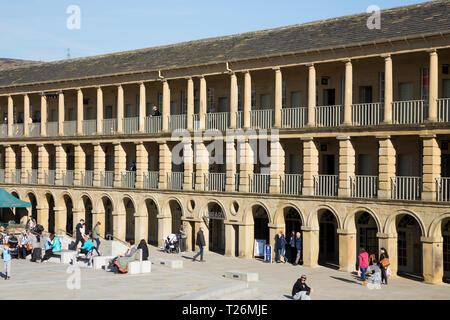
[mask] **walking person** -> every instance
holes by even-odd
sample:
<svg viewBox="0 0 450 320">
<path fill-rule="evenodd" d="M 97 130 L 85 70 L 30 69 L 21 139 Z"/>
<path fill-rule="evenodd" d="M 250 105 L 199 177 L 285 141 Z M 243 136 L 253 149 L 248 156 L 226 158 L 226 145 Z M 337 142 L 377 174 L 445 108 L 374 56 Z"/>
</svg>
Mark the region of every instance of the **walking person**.
<svg viewBox="0 0 450 320">
<path fill-rule="evenodd" d="M 295 263 L 296 253 L 297 252 L 295 244 L 296 239 L 296 235 L 295 231 L 292 231 L 291 235 L 289 239 L 290 249 L 290 263 Z"/>
<path fill-rule="evenodd" d="M 365 249 L 364 248 L 360 248 L 360 253 L 358 257 L 359 263 L 359 270 L 361 274 L 361 280 L 364 282 L 361 284 L 365 286 L 367 284 L 366 277 L 366 272 L 369 265 L 369 256 Z"/>
<path fill-rule="evenodd" d="M 296 258 L 294 263 L 293 264 L 294 266 L 298 265 L 300 260 L 302 247 L 302 241 L 300 232 L 297 232 L 296 235 L 295 242 L 296 254 Z"/>
<path fill-rule="evenodd" d="M 83 246 L 84 242 L 83 233 L 84 233 L 83 228 L 84 220 L 82 219 L 81 218 L 79 222 L 76 226 L 76 241 L 74 246 L 75 250 L 78 246 L 78 243 L 81 242 Z"/>
<path fill-rule="evenodd" d="M 5 269 L 5 280 L 9 280 L 10 279 L 11 271 L 11 258 L 10 245 L 7 243 L 6 243 L 3 248 L 3 257 Z"/>
<path fill-rule="evenodd" d="M 101 223 L 102 222 L 98 221 L 95 226 L 92 232 L 92 237 L 94 241 L 95 239 L 96 245 L 96 249 L 99 250 L 100 242 L 100 227 Z"/>
<path fill-rule="evenodd" d="M 200 251 L 196 254 L 194 255 L 193 260 L 194 261 L 196 261 L 196 259 L 200 254 L 200 262 L 205 262 L 205 260 L 203 258 L 203 247 L 207 245 L 206 244 L 203 231 L 203 227 L 200 227 L 199 231 L 197 233 L 196 245 L 198 245 L 200 249 Z"/>
<path fill-rule="evenodd" d="M 187 238 L 188 234 L 187 229 L 183 223 L 180 228 L 181 242 L 181 252 L 185 252 L 186 250 L 186 246 Z"/>
<path fill-rule="evenodd" d="M 378 265 L 379 265 L 381 272 L 381 284 L 385 283 L 386 286 L 388 283 L 387 276 L 386 271 L 387 273 L 387 269 L 390 264 L 389 257 L 387 250 L 383 247 L 380 250 L 380 260 Z"/>
<path fill-rule="evenodd" d="M 282 231 L 279 231 L 277 242 L 278 254 L 278 259 L 277 263 L 281 263 L 281 255 L 284 259 L 284 263 L 288 262 L 287 261 L 287 259 L 284 253 L 285 251 L 285 247 L 287 243 L 287 242 L 284 235 Z"/>
</svg>

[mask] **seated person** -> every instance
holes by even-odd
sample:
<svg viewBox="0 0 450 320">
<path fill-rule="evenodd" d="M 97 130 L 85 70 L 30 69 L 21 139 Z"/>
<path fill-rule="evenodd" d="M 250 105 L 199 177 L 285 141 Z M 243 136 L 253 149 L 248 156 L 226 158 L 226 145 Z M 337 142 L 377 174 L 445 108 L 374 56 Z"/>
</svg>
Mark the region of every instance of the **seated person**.
<svg viewBox="0 0 450 320">
<path fill-rule="evenodd" d="M 88 254 L 89 250 L 90 252 L 92 248 L 95 247 L 95 246 L 91 240 L 86 236 L 84 236 L 84 243 L 82 247 L 81 247 L 79 252 L 77 253 Z"/>
<path fill-rule="evenodd" d="M 306 285 L 306 275 L 302 275 L 296 282 L 293 287 L 292 292 L 292 296 L 294 300 L 311 300 L 310 295 L 310 294 L 313 290 L 313 289 Z"/>
<path fill-rule="evenodd" d="M 135 242 L 133 241 L 135 240 L 130 240 L 128 245 L 129 247 L 128 249 L 123 255 L 119 255 L 111 261 L 111 264 L 115 266 L 117 270 L 116 269 L 115 273 L 121 272 L 119 273 L 126 273 L 128 270 L 128 264 L 133 261 L 135 260 L 137 251 L 136 247 L 134 247 Z"/>
<path fill-rule="evenodd" d="M 368 268 L 367 271 L 370 275 L 371 273 L 370 279 L 372 284 L 380 284 L 381 286 L 381 270 L 377 263 L 377 260 L 373 258 L 372 263 Z"/>
<path fill-rule="evenodd" d="M 32 251 L 30 250 L 32 249 L 28 250 L 30 242 L 29 236 L 27 232 L 24 229 L 21 233 L 21 234 L 19 237 L 18 244 L 18 248 L 19 258 L 24 259 L 25 259 L 28 253 Z"/>
<path fill-rule="evenodd" d="M 45 252 L 44 256 L 41 260 L 41 263 L 47 261 L 50 257 L 54 256 L 54 253 L 62 251 L 61 250 L 61 245 L 59 237 L 58 237 L 53 234 L 51 234 L 49 238 L 47 240 L 44 245 Z"/>
<path fill-rule="evenodd" d="M 146 242 L 145 239 L 142 239 L 139 244 L 137 248 L 138 249 L 142 249 L 142 260 L 144 261 L 148 260 L 149 253 L 148 251 L 148 247 Z"/>
</svg>

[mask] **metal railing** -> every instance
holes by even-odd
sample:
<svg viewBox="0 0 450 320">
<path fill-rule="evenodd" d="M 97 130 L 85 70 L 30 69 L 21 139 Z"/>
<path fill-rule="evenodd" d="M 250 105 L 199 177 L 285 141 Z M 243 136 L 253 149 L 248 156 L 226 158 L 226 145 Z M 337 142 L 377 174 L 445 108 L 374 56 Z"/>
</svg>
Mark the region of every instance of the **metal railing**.
<svg viewBox="0 0 450 320">
<path fill-rule="evenodd" d="M 161 131 L 162 127 L 162 120 L 161 116 L 150 116 L 145 118 L 145 132 L 148 133 L 157 133 Z"/>
<path fill-rule="evenodd" d="M 114 181 L 114 171 L 106 171 L 104 172 L 100 172 L 100 181 L 101 187 L 113 187 Z"/>
<path fill-rule="evenodd" d="M 393 123 L 398 124 L 410 124 L 423 123 L 426 118 L 427 111 L 424 105 L 424 100 L 413 100 L 409 101 L 396 101 L 392 103 L 392 117 Z"/>
<path fill-rule="evenodd" d="M 136 171 L 127 171 L 121 173 L 121 184 L 123 188 L 133 188 L 135 187 L 136 179 Z"/>
<path fill-rule="evenodd" d="M 5 183 L 5 169 L 0 169 L 0 183 Z"/>
<path fill-rule="evenodd" d="M 273 110 L 271 109 L 264 109 L 260 110 L 251 110 L 251 126 L 252 128 L 261 129 L 268 129 L 272 127 L 273 123 Z"/>
<path fill-rule="evenodd" d="M 439 99 L 437 100 L 438 106 L 438 121 L 441 122 L 450 122 L 450 98 L 442 98 L 444 99 Z"/>
<path fill-rule="evenodd" d="M 407 200 L 420 200 L 421 196 L 422 186 L 422 177 L 417 177 L 397 176 L 391 179 L 391 195 L 392 199 Z"/>
<path fill-rule="evenodd" d="M 117 130 L 117 119 L 113 118 L 109 118 L 111 119 L 103 119 L 102 124 L 102 130 L 104 135 L 109 135 L 114 134 Z"/>
<path fill-rule="evenodd" d="M 450 201 L 450 177 L 443 177 L 436 179 L 437 185 L 437 201 Z"/>
<path fill-rule="evenodd" d="M 64 136 L 75 136 L 77 131 L 77 121 L 64 121 L 63 124 L 64 132 Z"/>
<path fill-rule="evenodd" d="M 6 124 L 0 124 L 0 137 L 7 137 L 8 133 L 8 125 Z"/>
<path fill-rule="evenodd" d="M 236 127 L 237 129 L 242 128 L 243 128 L 244 124 L 244 112 L 242 111 L 238 111 L 236 115 Z"/>
<path fill-rule="evenodd" d="M 179 129 L 186 129 L 187 127 L 187 121 L 186 114 L 182 114 L 178 115 L 170 115 L 169 118 L 169 130 L 172 131 Z"/>
<path fill-rule="evenodd" d="M 223 192 L 225 191 L 226 181 L 226 173 L 206 173 L 204 179 L 205 177 L 205 179 L 204 183 L 205 191 L 218 191 Z"/>
<path fill-rule="evenodd" d="M 316 106 L 315 113 L 315 119 L 317 127 L 333 127 L 340 126 L 343 122 L 343 105 L 333 105 L 331 106 Z"/>
<path fill-rule="evenodd" d="M 38 169 L 33 169 L 30 171 L 28 171 L 28 183 L 31 184 L 38 184 Z"/>
<path fill-rule="evenodd" d="M 337 196 L 338 186 L 338 175 L 316 175 L 318 176 L 314 176 L 314 195 L 319 196 Z"/>
<path fill-rule="evenodd" d="M 270 174 L 254 174 L 256 173 L 249 175 L 249 192 L 254 193 L 269 193 L 270 181 Z"/>
<path fill-rule="evenodd" d="M 228 112 L 222 112 L 218 113 L 207 113 L 206 116 L 206 129 L 210 129 L 208 130 L 214 129 L 222 131 L 226 131 L 228 129 L 229 125 L 229 116 L 230 116 Z"/>
<path fill-rule="evenodd" d="M 351 197 L 360 198 L 377 198 L 378 182 L 378 176 L 357 175 L 350 177 L 350 183 Z"/>
<path fill-rule="evenodd" d="M 45 184 L 50 185 L 55 185 L 56 177 L 56 171 L 54 170 L 47 170 L 49 171 L 45 171 Z"/>
<path fill-rule="evenodd" d="M 303 182 L 302 178 L 302 174 L 285 174 L 280 176 L 280 192 L 281 194 L 294 195 L 301 195 L 302 193 L 302 186 Z"/>
<path fill-rule="evenodd" d="M 199 123 L 200 119 L 199 114 L 193 114 L 193 128 L 195 131 L 200 129 L 200 121 Z"/>
<path fill-rule="evenodd" d="M 184 172 L 170 172 L 168 173 L 167 174 L 167 185 L 168 189 L 177 190 L 182 190 L 182 188 L 184 180 Z"/>
<path fill-rule="evenodd" d="M 82 127 L 83 135 L 87 136 L 94 135 L 96 134 L 97 130 L 97 120 L 95 119 L 93 120 L 84 120 L 82 124 Z"/>
<path fill-rule="evenodd" d="M 157 171 L 149 171 L 143 173 L 143 188 L 146 189 L 156 189 L 158 188 L 159 178 L 159 172 Z"/>
<path fill-rule="evenodd" d="M 12 171 L 11 182 L 11 183 L 16 184 L 21 184 L 21 169 L 16 169 Z"/>
<path fill-rule="evenodd" d="M 381 103 L 366 103 L 362 104 L 352 104 L 352 124 L 355 126 L 367 126 L 376 125 L 380 124 L 383 120 L 383 114 L 381 108 Z"/>
<path fill-rule="evenodd" d="M 67 170 L 63 172 L 62 178 L 62 182 L 64 186 L 73 186 L 74 184 L 74 171 L 72 170 Z"/>
<path fill-rule="evenodd" d="M 282 111 L 282 127 L 285 128 L 301 128 L 306 126 L 307 122 L 307 111 L 307 107 L 297 107 L 293 108 L 283 108 Z"/>
<path fill-rule="evenodd" d="M 32 123 L 30 124 L 29 125 L 29 136 L 34 137 L 40 136 L 41 132 L 41 123 Z"/>
<path fill-rule="evenodd" d="M 24 134 L 24 125 L 23 123 L 21 124 L 13 124 L 13 126 L 12 131 L 13 129 L 12 135 L 15 136 L 23 136 Z"/>
<path fill-rule="evenodd" d="M 46 130 L 47 128 L 46 134 L 47 132 L 47 136 L 57 136 L 58 134 L 58 122 L 48 122 L 47 125 Z"/>
<path fill-rule="evenodd" d="M 94 171 L 90 170 L 86 171 L 84 171 L 80 173 L 81 175 L 81 185 L 84 186 L 88 186 L 92 187 L 93 185 L 94 175 Z"/>
<path fill-rule="evenodd" d="M 133 134 L 138 132 L 139 130 L 139 118 L 137 117 L 129 117 L 123 119 L 123 129 L 125 134 Z"/>
</svg>

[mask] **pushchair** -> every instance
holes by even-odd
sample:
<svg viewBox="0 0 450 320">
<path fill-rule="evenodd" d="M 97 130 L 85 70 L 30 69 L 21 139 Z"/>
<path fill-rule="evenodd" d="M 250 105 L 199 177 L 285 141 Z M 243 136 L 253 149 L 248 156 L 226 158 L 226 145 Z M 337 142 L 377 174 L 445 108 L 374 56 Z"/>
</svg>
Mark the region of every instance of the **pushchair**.
<svg viewBox="0 0 450 320">
<path fill-rule="evenodd" d="M 164 252 L 171 253 L 179 253 L 180 251 L 179 241 L 177 235 L 173 234 L 171 234 L 165 239 L 164 240 Z"/>
<path fill-rule="evenodd" d="M 95 247 L 93 247 L 86 253 L 78 253 L 76 257 L 77 261 L 80 260 L 84 260 L 88 261 L 88 266 L 91 266 L 93 261 L 93 258 L 97 256 L 101 256 L 102 255 L 100 251 Z"/>
<path fill-rule="evenodd" d="M 10 235 L 8 238 L 8 243 L 10 247 L 11 258 L 18 258 L 19 256 L 18 239 L 15 235 Z"/>
</svg>

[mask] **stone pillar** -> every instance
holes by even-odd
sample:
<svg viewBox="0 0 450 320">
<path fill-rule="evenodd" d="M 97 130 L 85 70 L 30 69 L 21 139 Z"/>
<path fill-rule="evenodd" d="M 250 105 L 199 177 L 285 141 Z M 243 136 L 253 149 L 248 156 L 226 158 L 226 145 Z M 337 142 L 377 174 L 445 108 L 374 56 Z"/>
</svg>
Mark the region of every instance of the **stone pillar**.
<svg viewBox="0 0 450 320">
<path fill-rule="evenodd" d="M 236 129 L 237 127 L 237 123 L 238 101 L 238 91 L 237 78 L 235 73 L 231 73 L 230 76 L 230 119 L 229 128 L 232 129 Z"/>
<path fill-rule="evenodd" d="M 193 162 L 194 164 L 193 154 L 192 143 L 189 141 L 184 141 L 183 144 L 183 151 L 184 169 L 184 173 L 183 190 L 192 190 L 193 178 L 193 168 L 194 170 Z M 198 179 L 202 179 L 201 177 Z"/>
<path fill-rule="evenodd" d="M 106 165 L 105 152 L 101 144 L 99 143 L 93 143 L 94 149 L 94 167 L 93 186 L 97 187 L 101 186 L 101 180 L 100 176 L 101 172 L 105 172 Z"/>
<path fill-rule="evenodd" d="M 315 125 L 315 120 L 316 98 L 316 72 L 314 64 L 309 64 L 308 67 L 309 76 L 308 79 L 308 117 L 307 126 L 310 127 L 314 127 Z"/>
<path fill-rule="evenodd" d="M 236 246 L 235 232 L 234 225 L 227 222 L 224 222 L 225 230 L 225 256 L 230 257 L 235 257 L 235 244 Z"/>
<path fill-rule="evenodd" d="M 117 133 L 123 133 L 123 128 L 124 108 L 124 91 L 122 85 L 118 85 L 117 88 L 117 114 Z"/>
<path fill-rule="evenodd" d="M 139 87 L 139 130 L 140 134 L 145 132 L 145 127 L 146 107 L 146 91 L 145 84 L 140 82 Z"/>
<path fill-rule="evenodd" d="M 8 119 L 7 123 L 8 129 L 8 137 L 12 137 L 13 135 L 14 114 L 13 111 L 13 99 L 11 95 L 9 95 L 7 99 L 7 109 Z"/>
<path fill-rule="evenodd" d="M 172 170 L 172 160 L 171 151 L 169 145 L 165 142 L 160 142 L 159 145 L 159 161 L 160 159 L 159 168 L 159 183 L 158 188 L 161 189 L 167 189 L 168 185 L 167 176 Z"/>
<path fill-rule="evenodd" d="M 252 104 L 251 106 L 252 100 L 252 91 L 251 76 L 249 71 L 244 72 L 244 96 L 243 115 L 244 121 L 243 128 L 248 130 L 251 126 L 251 114 Z"/>
<path fill-rule="evenodd" d="M 226 154 L 226 181 L 225 192 L 234 192 L 236 188 L 236 146 L 234 138 L 227 136 L 225 140 Z"/>
<path fill-rule="evenodd" d="M 339 241 L 339 261 L 340 271 L 351 272 L 355 271 L 356 260 L 357 254 L 356 250 L 357 242 L 356 237 L 357 239 L 356 231 L 352 231 L 340 229 L 337 230 Z"/>
<path fill-rule="evenodd" d="M 283 146 L 279 139 L 279 135 L 270 135 L 270 162 L 271 160 L 270 167 L 270 193 L 281 193 L 281 185 L 280 181 L 281 177 L 285 172 L 285 154 Z"/>
<path fill-rule="evenodd" d="M 97 120 L 96 118 L 97 134 L 99 135 L 103 134 L 103 92 L 101 87 L 97 87 Z"/>
<path fill-rule="evenodd" d="M 391 124 L 392 122 L 392 113 L 393 91 L 393 82 L 392 65 L 392 61 L 391 56 L 389 53 L 388 55 L 382 56 L 385 60 L 385 87 L 384 110 L 384 121 L 383 123 L 387 124 Z"/>
<path fill-rule="evenodd" d="M 58 135 L 60 136 L 64 136 L 64 126 L 65 110 L 65 106 L 64 95 L 63 91 L 60 91 L 58 95 Z"/>
<path fill-rule="evenodd" d="M 280 258 L 282 257 L 278 257 L 277 242 L 277 234 L 282 230 L 284 234 L 285 226 L 285 224 L 281 224 L 277 225 L 268 224 L 269 230 L 269 244 L 271 245 L 272 249 L 272 261 L 278 261 L 279 258 L 282 262 L 283 261 L 285 260 Z M 288 249 L 290 249 L 289 245 L 287 243 L 286 247 L 285 254 L 286 255 Z"/>
<path fill-rule="evenodd" d="M 338 195 L 344 197 L 351 197 L 351 177 L 355 176 L 355 148 L 349 136 L 345 136 L 343 137 L 337 137 L 339 144 L 339 182 Z"/>
<path fill-rule="evenodd" d="M 16 168 L 16 155 L 12 147 L 12 145 L 7 145 L 4 147 L 5 153 L 5 182 L 7 183 L 11 183 L 12 181 L 13 172 Z"/>
<path fill-rule="evenodd" d="M 137 244 L 141 239 L 145 239 L 148 244 L 148 217 L 143 215 L 137 215 L 139 216 L 135 216 L 135 234 L 134 238 Z"/>
<path fill-rule="evenodd" d="M 124 149 L 122 144 L 118 142 L 114 142 L 116 143 L 113 143 L 114 149 L 114 187 L 117 188 L 121 188 L 122 186 L 122 173 L 126 171 L 126 153 Z"/>
<path fill-rule="evenodd" d="M 249 192 L 250 188 L 250 177 L 254 171 L 253 163 L 254 165 L 254 152 L 247 137 L 241 140 L 240 136 L 238 140 L 238 144 L 240 159 L 240 164 L 239 187 L 239 192 Z"/>
<path fill-rule="evenodd" d="M 195 190 L 204 191 L 204 179 L 205 175 L 209 172 L 209 154 L 207 149 L 203 141 L 194 141 L 195 155 L 196 173 Z"/>
<path fill-rule="evenodd" d="M 37 145 L 38 149 L 38 184 L 45 184 L 45 175 L 48 170 L 49 166 L 49 156 L 48 152 L 46 148 L 43 144 L 39 144 Z"/>
<path fill-rule="evenodd" d="M 253 224 L 251 225 L 239 225 L 239 257 L 242 258 L 252 258 L 253 256 L 254 238 L 254 226 Z"/>
<path fill-rule="evenodd" d="M 429 105 L 428 122 L 437 122 L 438 106 L 437 108 L 438 90 L 438 80 L 439 72 L 438 61 L 438 57 L 437 53 L 435 49 L 430 51 L 430 60 L 429 83 Z"/>
<path fill-rule="evenodd" d="M 384 247 L 387 251 L 389 254 L 390 265 L 389 268 L 390 269 L 392 274 L 391 277 L 396 277 L 397 275 L 398 258 L 397 241 L 397 234 L 376 233 L 379 241 L 379 248 L 380 248 Z"/>
<path fill-rule="evenodd" d="M 65 207 L 54 207 L 55 227 L 55 234 L 61 234 L 61 231 L 66 231 L 67 217 L 67 212 Z M 87 229 L 86 232 L 88 231 Z"/>
<path fill-rule="evenodd" d="M 97 222 L 99 222 L 101 223 L 99 227 L 100 231 L 100 235 L 103 237 L 105 237 L 105 212 L 104 210 L 98 211 L 94 211 L 93 209 L 92 214 L 92 222 L 93 227 L 95 226 Z"/>
<path fill-rule="evenodd" d="M 193 251 L 194 249 L 192 246 L 193 237 L 192 232 L 193 234 L 193 227 L 192 229 L 193 222 L 190 220 L 183 220 L 183 218 L 182 217 L 182 222 L 183 222 L 187 232 L 186 245 L 186 251 Z"/>
<path fill-rule="evenodd" d="M 189 131 L 193 131 L 194 126 L 193 125 L 194 105 L 194 84 L 192 78 L 189 77 L 187 80 L 187 116 L 186 114 L 187 120 L 187 130 Z"/>
<path fill-rule="evenodd" d="M 319 227 L 315 227 L 301 226 L 303 241 L 302 240 L 303 250 L 303 266 L 308 267 L 315 267 L 318 265 L 319 249 Z"/>
<path fill-rule="evenodd" d="M 113 213 L 113 236 L 117 238 L 122 241 L 125 241 L 126 237 L 126 213 L 119 210 L 118 212 L 116 209 Z"/>
<path fill-rule="evenodd" d="M 144 173 L 148 173 L 148 152 L 143 142 L 136 142 L 136 184 L 135 188 L 143 188 L 144 186 Z"/>
<path fill-rule="evenodd" d="M 43 226 L 45 231 L 48 231 L 48 226 L 49 212 L 49 208 L 44 206 L 45 207 L 36 207 L 37 213 L 37 223 Z"/>
<path fill-rule="evenodd" d="M 318 175 L 319 171 L 319 148 L 318 143 L 313 140 L 313 138 L 308 137 L 302 138 L 303 144 L 303 181 L 302 194 L 310 196 L 314 195 L 314 177 Z"/>
<path fill-rule="evenodd" d="M 55 146 L 56 162 L 55 183 L 57 185 L 63 185 L 63 176 L 65 173 L 67 169 L 67 155 L 64 149 L 61 144 L 62 143 L 56 143 Z"/>
<path fill-rule="evenodd" d="M 282 122 L 281 118 L 282 116 L 282 74 L 280 69 L 279 67 L 274 69 L 275 73 L 275 100 L 274 121 L 274 127 L 277 128 L 281 128 Z"/>
<path fill-rule="evenodd" d="M 28 182 L 28 174 L 31 174 L 32 166 L 32 154 L 30 149 L 28 145 L 24 144 L 20 145 L 21 149 L 21 159 L 22 163 L 21 170 L 21 178 L 22 184 L 27 184 Z"/>
<path fill-rule="evenodd" d="M 434 284 L 438 284 L 442 283 L 444 273 L 443 268 L 443 238 L 441 237 L 430 238 L 426 237 L 421 237 L 422 246 L 423 254 L 423 273 L 424 279 L 426 283 Z"/>
<path fill-rule="evenodd" d="M 78 135 L 82 135 L 83 133 L 83 126 L 84 114 L 83 105 L 84 107 L 83 100 L 83 93 L 81 89 L 77 89 L 77 129 L 76 134 Z"/>
<path fill-rule="evenodd" d="M 172 230 L 171 221 L 171 217 L 163 216 L 158 216 L 160 215 L 157 216 L 158 222 L 158 247 L 162 247 L 164 244 L 163 238 L 164 239 L 170 234 Z"/>
<path fill-rule="evenodd" d="M 27 137 L 29 136 L 30 114 L 30 102 L 29 97 L 26 93 L 24 96 L 24 136 Z"/>
<path fill-rule="evenodd" d="M 82 172 L 83 174 L 85 170 L 86 158 L 85 153 L 81 145 L 79 144 L 74 144 L 74 185 L 76 186 L 80 186 L 82 181 Z"/>
<path fill-rule="evenodd" d="M 163 80 L 162 85 L 163 89 L 162 96 L 163 101 L 162 102 L 162 130 L 163 132 L 167 132 L 169 131 L 169 127 L 170 107 L 170 91 L 169 84 L 167 80 Z"/>
<path fill-rule="evenodd" d="M 207 103 L 207 93 L 206 80 L 203 76 L 201 78 L 200 76 L 200 81 L 199 102 L 199 129 L 202 130 L 206 129 L 206 123 Z"/>
<path fill-rule="evenodd" d="M 348 126 L 352 125 L 352 107 L 353 89 L 352 91 L 353 82 L 352 65 L 351 60 L 349 60 L 345 62 L 345 88 L 344 111 L 344 120 L 343 125 L 348 125 Z"/>
<path fill-rule="evenodd" d="M 423 141 L 423 182 L 421 199 L 425 201 L 433 201 L 437 200 L 437 179 L 439 179 L 441 174 L 441 150 L 438 142 L 435 135 L 422 135 Z"/>
<path fill-rule="evenodd" d="M 379 183 L 378 198 L 387 199 L 391 199 L 391 186 L 392 184 L 391 180 L 396 177 L 396 151 L 393 143 L 390 136 L 384 136 L 380 137 L 376 137 L 379 139 Z"/>
<path fill-rule="evenodd" d="M 44 93 L 41 93 L 41 136 L 45 136 L 48 134 L 46 133 L 47 125 L 46 127 L 47 121 L 47 98 Z"/>
</svg>

